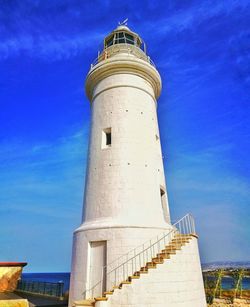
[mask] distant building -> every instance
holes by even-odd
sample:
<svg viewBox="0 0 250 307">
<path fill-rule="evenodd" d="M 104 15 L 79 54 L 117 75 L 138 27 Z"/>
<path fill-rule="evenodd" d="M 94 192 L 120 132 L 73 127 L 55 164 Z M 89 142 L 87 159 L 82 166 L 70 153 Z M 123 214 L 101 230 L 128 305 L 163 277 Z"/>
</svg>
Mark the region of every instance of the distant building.
<svg viewBox="0 0 250 307">
<path fill-rule="evenodd" d="M 85 187 L 84 212 L 81 226 L 74 232 L 74 236 L 70 290 L 70 305 L 92 306 L 127 306 L 204 307 L 206 304 L 197 241 L 192 217 L 188 215 L 174 225 L 171 224 L 167 196 L 157 116 L 157 100 L 161 91 L 161 77 L 146 52 L 146 47 L 139 35 L 133 32 L 126 25 L 120 25 L 105 38 L 103 51 L 92 65 L 86 80 L 86 91 L 91 104 L 92 112 L 87 173 Z"/>
</svg>

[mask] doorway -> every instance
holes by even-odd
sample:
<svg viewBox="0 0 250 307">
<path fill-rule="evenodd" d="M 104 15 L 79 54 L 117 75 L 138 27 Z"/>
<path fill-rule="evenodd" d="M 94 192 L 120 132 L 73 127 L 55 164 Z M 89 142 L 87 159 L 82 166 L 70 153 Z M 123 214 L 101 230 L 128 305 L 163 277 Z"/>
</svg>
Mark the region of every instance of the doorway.
<svg viewBox="0 0 250 307">
<path fill-rule="evenodd" d="M 91 294 L 93 297 L 102 295 L 102 294 L 106 289 L 106 275 L 107 253 L 107 241 L 96 241 L 94 242 L 90 242 L 90 253 L 89 280 L 89 289 L 93 289 L 92 290 Z"/>
</svg>

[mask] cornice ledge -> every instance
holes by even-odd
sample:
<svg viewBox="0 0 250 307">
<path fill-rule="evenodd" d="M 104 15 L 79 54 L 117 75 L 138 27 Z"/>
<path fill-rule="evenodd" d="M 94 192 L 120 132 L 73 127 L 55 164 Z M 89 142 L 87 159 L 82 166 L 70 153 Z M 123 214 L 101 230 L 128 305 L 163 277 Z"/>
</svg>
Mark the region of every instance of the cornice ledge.
<svg viewBox="0 0 250 307">
<path fill-rule="evenodd" d="M 87 96 L 91 102 L 92 101 L 93 91 L 98 82 L 111 75 L 115 74 L 124 73 L 128 73 L 140 76 L 150 83 L 154 91 L 155 96 L 156 100 L 160 94 L 162 85 L 161 84 L 161 78 L 158 72 L 152 65 L 148 63 L 143 60 L 137 59 L 124 59 L 120 58 L 118 59 L 112 59 L 101 62 L 92 68 L 89 72 L 86 79 L 85 86 Z"/>
</svg>

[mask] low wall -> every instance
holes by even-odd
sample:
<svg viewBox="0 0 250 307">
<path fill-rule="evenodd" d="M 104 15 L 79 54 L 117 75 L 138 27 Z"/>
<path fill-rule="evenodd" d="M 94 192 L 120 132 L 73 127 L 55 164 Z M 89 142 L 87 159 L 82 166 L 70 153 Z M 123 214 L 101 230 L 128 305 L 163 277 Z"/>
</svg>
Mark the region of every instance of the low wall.
<svg viewBox="0 0 250 307">
<path fill-rule="evenodd" d="M 0 305 L 2 307 L 29 307 L 28 301 L 25 299 L 21 299 L 19 300 L 1 300 Z"/>
<path fill-rule="evenodd" d="M 0 262 L 0 292 L 12 292 L 16 289 L 18 280 L 20 279 L 23 267 L 28 263 L 23 263 L 17 262 L 19 263 L 13 262 Z"/>
</svg>

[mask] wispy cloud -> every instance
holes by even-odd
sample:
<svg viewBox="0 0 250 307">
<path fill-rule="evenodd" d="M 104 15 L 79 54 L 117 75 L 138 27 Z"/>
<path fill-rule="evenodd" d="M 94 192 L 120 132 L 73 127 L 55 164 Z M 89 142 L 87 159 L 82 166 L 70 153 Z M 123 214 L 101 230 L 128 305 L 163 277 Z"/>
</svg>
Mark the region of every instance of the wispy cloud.
<svg viewBox="0 0 250 307">
<path fill-rule="evenodd" d="M 199 27 L 201 23 L 206 22 L 215 17 L 219 17 L 221 15 L 228 15 L 238 10 L 244 10 L 250 7 L 249 0 L 237 1 L 230 0 L 226 2 L 220 1 L 198 1 L 192 5 L 187 8 L 180 10 L 176 10 L 170 14 L 166 18 L 162 18 L 157 21 L 157 26 L 155 25 L 155 21 L 148 21 L 142 25 L 145 26 L 154 31 L 151 33 L 155 35 L 155 31 L 159 33 L 157 34 L 166 34 L 169 32 L 181 32 L 188 29 L 192 29 L 193 32 L 194 29 Z M 215 19 L 211 24 L 207 23 L 207 27 L 215 27 Z"/>
<path fill-rule="evenodd" d="M 4 16 L 4 10 L 0 16 L 2 22 L 0 30 L 2 33 L 2 38 L 0 44 L 0 60 L 22 55 L 23 54 L 30 57 L 39 58 L 49 61 L 68 59 L 77 55 L 82 54 L 92 45 L 98 45 L 102 40 L 106 33 L 107 29 L 102 24 L 106 19 L 100 20 L 100 24 L 99 31 L 87 28 L 82 25 L 82 31 L 72 29 L 72 25 L 70 22 L 68 30 L 66 24 L 60 25 L 60 21 L 57 20 L 58 16 L 53 21 L 53 15 L 55 7 L 53 4 L 49 5 L 43 15 L 39 14 L 39 10 L 44 10 L 42 1 L 29 3 L 33 10 L 29 18 L 23 18 L 28 12 L 26 6 L 19 3 L 16 7 L 9 7 L 10 12 L 12 9 L 12 18 L 8 21 Z M 210 27 L 209 20 L 222 14 L 227 15 L 237 10 L 246 10 L 249 6 L 249 1 L 237 1 L 219 2 L 203 1 L 184 9 L 173 12 L 166 17 L 162 17 L 157 20 L 148 20 L 143 22 L 143 29 L 147 28 L 147 32 L 154 34 L 156 32 L 159 39 L 164 33 L 164 36 L 189 29 L 198 28 L 202 22 L 208 22 L 207 27 Z M 82 5 L 77 9 L 69 5 L 62 6 L 64 12 L 66 23 L 68 19 L 73 20 L 80 26 L 81 19 L 88 22 L 89 18 L 87 11 L 90 11 L 90 7 Z M 108 12 L 111 4 L 108 0 L 107 3 L 102 3 L 103 9 Z M 63 34 L 62 28 L 65 28 L 65 33 Z M 140 24 L 137 29 L 140 30 Z M 212 24 L 214 25 L 214 19 Z"/>
<path fill-rule="evenodd" d="M 218 147 L 211 147 L 198 152 L 180 153 L 171 158 L 169 163 L 166 166 L 166 172 L 170 203 L 174 219 L 185 214 L 186 212 L 190 212 L 195 215 L 198 233 L 202 236 L 200 238 L 202 257 L 203 262 L 218 260 L 246 259 L 246 256 L 250 248 L 246 245 L 239 250 L 238 237 L 240 232 L 243 241 L 247 242 L 250 230 L 245 220 L 246 211 L 249 205 L 250 193 L 250 180 L 235 173 L 232 169 L 228 167 L 227 160 L 228 153 L 232 148 L 231 144 Z M 224 248 L 221 250 L 221 242 L 224 242 Z"/>
<path fill-rule="evenodd" d="M 81 54 L 84 55 L 91 45 L 98 45 L 102 40 L 104 33 L 102 28 L 96 29 L 86 26 L 83 21 L 87 21 L 90 17 L 88 13 L 91 7 L 84 3 L 75 7 L 72 4 L 60 2 L 55 3 L 48 1 L 27 1 L 22 2 L 14 1 L 7 3 L 1 7 L 0 14 L 0 33 L 1 37 L 0 46 L 0 60 L 2 60 L 19 56 L 24 56 L 47 61 L 66 60 Z"/>
<path fill-rule="evenodd" d="M 64 271 L 70 269 L 71 243 L 73 230 L 80 225 L 83 199 L 84 173 L 86 164 L 87 142 L 88 130 L 82 130 L 50 142 L 30 142 L 15 139 L 0 143 L 0 205 L 1 227 L 0 244 L 5 247 L 1 250 L 1 258 L 7 261 L 15 261 L 18 252 L 18 259 L 29 262 L 28 271 Z"/>
<path fill-rule="evenodd" d="M 0 190 L 0 211 L 18 211 L 38 213 L 50 216 L 60 216 L 66 218 L 72 217 L 72 213 L 76 214 L 82 204 L 81 200 L 82 196 L 84 175 L 84 166 L 86 163 L 87 144 L 82 131 L 66 138 L 61 138 L 54 143 L 28 144 L 16 143 L 9 143 L 7 150 L 6 145 L 0 144 L 0 151 L 1 168 L 0 179 L 1 183 Z M 19 199 L 18 195 L 23 195 Z"/>
<path fill-rule="evenodd" d="M 197 153 L 178 155 L 175 157 L 172 165 L 173 168 L 171 173 L 175 172 L 171 182 L 171 187 L 175 189 L 175 192 L 180 191 L 190 191 L 194 192 L 197 191 L 204 195 L 206 193 L 218 193 L 219 196 L 223 195 L 223 198 L 226 193 L 231 196 L 236 196 L 240 198 L 240 203 L 242 199 L 246 200 L 250 198 L 250 192 L 249 187 L 250 183 L 248 179 L 237 176 L 230 172 L 230 168 L 227 168 L 228 162 L 228 158 L 222 157 L 223 150 L 220 150 L 212 152 L 210 147 L 208 150 L 201 153 Z"/>
<path fill-rule="evenodd" d="M 42 34 L 36 37 L 27 35 L 22 35 L 17 37 L 9 38 L 0 42 L 0 60 L 4 60 L 11 57 L 19 56 L 23 54 L 30 57 L 35 58 L 51 61 L 60 60 L 65 59 L 66 60 L 70 58 L 84 53 L 92 44 L 96 44 L 100 42 L 103 36 L 102 34 L 92 33 L 83 33 L 76 36 L 55 36 L 48 34 L 46 35 Z"/>
</svg>

